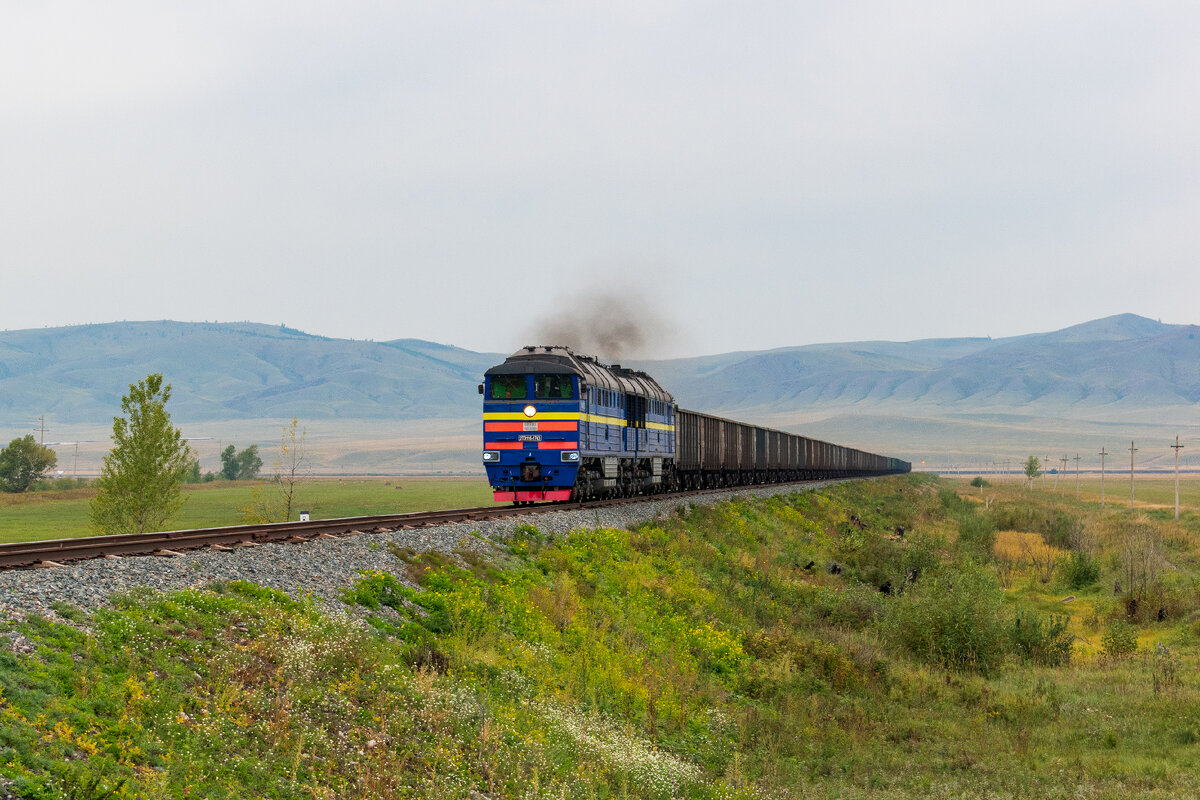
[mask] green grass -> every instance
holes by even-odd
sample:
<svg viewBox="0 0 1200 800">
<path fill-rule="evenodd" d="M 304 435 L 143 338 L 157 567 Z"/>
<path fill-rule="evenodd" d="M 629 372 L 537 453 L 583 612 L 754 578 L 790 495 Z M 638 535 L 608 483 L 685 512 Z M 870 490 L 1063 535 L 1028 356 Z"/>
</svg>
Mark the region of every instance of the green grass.
<svg viewBox="0 0 1200 800">
<path fill-rule="evenodd" d="M 292 517 L 297 520 L 299 510 L 306 510 L 316 519 L 481 506 L 492 504 L 491 492 L 484 479 L 451 478 L 337 479 L 328 478 L 305 481 L 297 489 L 298 504 Z M 95 535 L 89 526 L 88 505 L 93 490 L 80 489 L 57 492 L 34 492 L 17 495 L 0 493 L 0 542 L 27 541 Z M 253 489 L 256 484 L 265 492 L 271 489 L 270 484 L 246 482 L 215 482 L 184 486 L 186 504 L 169 526 L 174 529 L 213 527 L 243 524 L 240 509 L 251 502 Z"/>
<path fill-rule="evenodd" d="M 89 617 L 61 608 L 87 626 L 80 631 L 34 619 L 18 628 L 34 651 L 0 655 L 0 770 L 24 797 L 469 798 L 473 797 L 632 798 L 1181 797 L 1200 792 L 1200 681 L 1200 599 L 1190 561 L 1200 528 L 1011 494 L 994 503 L 1024 503 L 1018 517 L 1058 537 L 1064 514 L 1074 515 L 1102 569 L 1097 583 L 1071 591 L 1021 561 L 1012 565 L 1003 589 L 994 559 L 957 535 L 967 520 L 999 513 L 941 490 L 948 484 L 915 476 L 841 485 L 815 493 L 681 510 L 631 530 L 581 530 L 555 537 L 526 526 L 487 557 L 468 551 L 419 554 L 392 546 L 392 568 L 367 574 L 344 594 L 366 626 L 245 583 L 172 593 L 135 592 Z M 1122 658 L 1104 657 L 1100 641 L 1126 613 L 1111 587 L 1131 530 L 1158 529 L 1166 619 L 1132 623 L 1139 650 Z M 1068 660 L 1040 664 L 1013 646 L 1007 632 L 1018 611 L 1024 619 L 1064 616 L 1076 640 Z M 956 609 L 1000 620 L 952 631 Z"/>
</svg>

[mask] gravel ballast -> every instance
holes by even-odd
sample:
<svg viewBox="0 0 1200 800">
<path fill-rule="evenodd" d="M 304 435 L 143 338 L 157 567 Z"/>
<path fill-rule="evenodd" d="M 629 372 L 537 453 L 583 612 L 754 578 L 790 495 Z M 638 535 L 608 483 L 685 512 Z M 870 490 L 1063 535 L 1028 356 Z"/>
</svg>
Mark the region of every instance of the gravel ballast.
<svg viewBox="0 0 1200 800">
<path fill-rule="evenodd" d="M 83 561 L 65 567 L 0 571 L 0 619 L 15 622 L 31 612 L 58 619 L 50 604 L 60 602 L 87 609 L 106 604 L 111 593 L 139 587 L 166 590 L 203 586 L 212 582 L 243 580 L 283 591 L 293 596 L 309 594 L 331 605 L 341 606 L 337 593 L 353 584 L 363 570 L 398 571 L 400 561 L 387 551 L 389 542 L 418 552 L 435 550 L 449 553 L 458 546 L 485 552 L 493 547 L 489 540 L 506 540 L 518 525 L 531 525 L 546 534 L 559 535 L 581 528 L 623 528 L 670 513 L 684 505 L 706 505 L 740 497 L 763 497 L 819 489 L 835 481 L 817 481 L 801 485 L 793 484 L 665 498 L 617 507 L 567 510 L 467 523 L 450 523 L 419 529 L 357 534 L 311 541 L 303 544 L 275 543 L 223 551 L 204 550 L 188 551 L 178 556 L 143 556 Z"/>
</svg>

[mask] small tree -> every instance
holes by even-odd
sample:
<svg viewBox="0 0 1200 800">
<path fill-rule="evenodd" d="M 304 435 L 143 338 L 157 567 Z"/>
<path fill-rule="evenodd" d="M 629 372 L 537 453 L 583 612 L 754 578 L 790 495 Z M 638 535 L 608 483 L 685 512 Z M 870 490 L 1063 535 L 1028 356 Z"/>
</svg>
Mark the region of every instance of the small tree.
<svg viewBox="0 0 1200 800">
<path fill-rule="evenodd" d="M 173 426 L 165 407 L 171 396 L 171 385 L 163 385 L 163 375 L 154 373 L 130 387 L 129 395 L 123 396 L 121 406 L 124 416 L 114 418 L 112 438 L 114 445 L 104 459 L 100 476 L 96 483 L 98 491 L 90 507 L 92 525 L 103 534 L 137 533 L 162 530 L 167 520 L 177 512 L 184 502 L 181 486 L 190 469 L 193 456 L 179 429 Z"/>
<path fill-rule="evenodd" d="M 297 486 L 304 477 L 306 461 L 305 445 L 306 431 L 298 429 L 298 418 L 293 417 L 290 425 L 282 430 L 279 456 L 274 463 L 274 491 L 263 492 L 262 487 L 253 487 L 251 502 L 240 508 L 244 521 L 250 524 L 286 521 L 291 519 L 296 503 Z"/>
<path fill-rule="evenodd" d="M 275 463 L 276 479 L 279 483 L 284 507 L 284 520 L 290 520 L 295 505 L 297 484 L 303 478 L 306 460 L 305 446 L 306 430 L 300 430 L 298 435 L 298 417 L 293 417 L 290 425 L 283 429 L 281 440 L 280 459 Z"/>
<path fill-rule="evenodd" d="M 7 492 L 24 492 L 48 470 L 56 466 L 58 457 L 54 451 L 38 443 L 32 434 L 12 440 L 7 447 L 0 449 L 0 488 Z"/>
<path fill-rule="evenodd" d="M 1038 457 L 1030 455 L 1024 465 L 1024 473 L 1029 482 L 1029 486 L 1032 490 L 1033 482 L 1040 474 L 1041 463 Z"/>
</svg>

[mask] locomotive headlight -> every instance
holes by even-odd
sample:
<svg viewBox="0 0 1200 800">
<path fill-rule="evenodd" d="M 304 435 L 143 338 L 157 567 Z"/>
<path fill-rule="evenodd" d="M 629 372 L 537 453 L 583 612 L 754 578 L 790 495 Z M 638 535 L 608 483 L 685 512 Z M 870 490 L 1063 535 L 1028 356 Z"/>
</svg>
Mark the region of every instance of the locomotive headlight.
<svg viewBox="0 0 1200 800">
<path fill-rule="evenodd" d="M 579 461 L 580 454 L 576 451 L 572 451 L 568 452 L 563 452 L 559 455 L 562 462 L 569 462 L 574 463 Z"/>
<path fill-rule="evenodd" d="M 486 463 L 498 463 L 500 459 L 500 455 L 499 451 L 483 451 L 483 461 Z"/>
<path fill-rule="evenodd" d="M 524 409 L 525 416 L 529 417 L 533 417 L 537 412 L 535 406 L 531 405 L 527 405 Z"/>
</svg>

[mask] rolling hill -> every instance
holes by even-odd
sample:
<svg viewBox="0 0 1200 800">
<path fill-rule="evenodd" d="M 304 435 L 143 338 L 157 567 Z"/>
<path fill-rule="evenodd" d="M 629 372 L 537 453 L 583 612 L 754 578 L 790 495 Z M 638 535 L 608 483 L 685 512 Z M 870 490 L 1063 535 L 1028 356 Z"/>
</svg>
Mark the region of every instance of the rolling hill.
<svg viewBox="0 0 1200 800">
<path fill-rule="evenodd" d="M 1196 405 L 1200 398 L 1200 341 L 1197 326 L 1164 324 L 1127 313 L 1055 331 L 1000 339 L 971 338 L 825 344 L 632 364 L 651 372 L 684 406 L 802 432 L 809 435 L 911 458 L 981 461 L 1045 450 L 1114 446 L 1123 438 L 1198 434 Z M 0 432 L 27 432 L 35 418 L 45 414 L 61 430 L 83 427 L 103 433 L 130 382 L 160 370 L 174 386 L 171 409 L 174 419 L 221 433 L 222 440 L 251 438 L 269 444 L 258 423 L 299 417 L 315 429 L 332 431 L 327 463 L 342 469 L 394 470 L 416 457 L 453 469 L 476 469 L 473 439 L 478 430 L 479 398 L 474 388 L 484 370 L 504 357 L 410 339 L 381 342 L 328 339 L 285 327 L 246 323 L 182 323 L 163 320 L 0 332 Z"/>
</svg>

